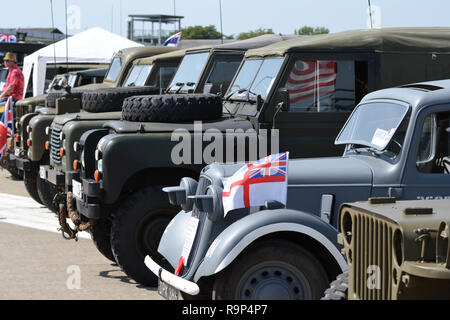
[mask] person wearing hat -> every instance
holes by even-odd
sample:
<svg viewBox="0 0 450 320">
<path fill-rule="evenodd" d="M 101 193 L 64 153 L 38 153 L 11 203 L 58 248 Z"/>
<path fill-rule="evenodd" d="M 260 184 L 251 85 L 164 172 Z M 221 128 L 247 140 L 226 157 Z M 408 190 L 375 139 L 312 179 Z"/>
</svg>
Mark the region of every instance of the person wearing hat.
<svg viewBox="0 0 450 320">
<path fill-rule="evenodd" d="M 14 101 L 22 99 L 24 87 L 24 77 L 22 71 L 18 68 L 17 63 L 17 58 L 15 54 L 8 51 L 5 55 L 3 60 L 5 65 L 9 70 L 7 78 L 2 91 L 0 95 L 0 103 L 6 101 L 8 97 L 12 96 Z"/>
</svg>

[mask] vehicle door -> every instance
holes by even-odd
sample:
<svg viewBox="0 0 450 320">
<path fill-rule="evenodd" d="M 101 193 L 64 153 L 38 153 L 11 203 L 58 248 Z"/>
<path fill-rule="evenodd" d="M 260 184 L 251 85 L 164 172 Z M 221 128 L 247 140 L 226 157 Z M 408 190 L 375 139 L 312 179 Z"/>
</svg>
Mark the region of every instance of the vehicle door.
<svg viewBox="0 0 450 320">
<path fill-rule="evenodd" d="M 445 105 L 439 105 L 427 108 L 418 114 L 414 130 L 414 132 L 403 177 L 403 186 L 402 199 L 446 199 L 450 197 L 450 104 Z"/>
<path fill-rule="evenodd" d="M 285 88 L 289 91 L 290 106 L 288 111 L 280 111 L 274 116 L 272 127 L 279 130 L 280 144 L 280 151 L 290 151 L 292 158 L 340 155 L 343 151 L 343 146 L 334 146 L 334 141 L 341 128 L 356 105 L 369 90 L 374 90 L 375 69 L 372 55 L 366 54 L 338 54 L 313 53 L 309 54 L 297 54 L 292 56 L 287 64 L 286 69 L 279 83 L 279 88 Z"/>
</svg>

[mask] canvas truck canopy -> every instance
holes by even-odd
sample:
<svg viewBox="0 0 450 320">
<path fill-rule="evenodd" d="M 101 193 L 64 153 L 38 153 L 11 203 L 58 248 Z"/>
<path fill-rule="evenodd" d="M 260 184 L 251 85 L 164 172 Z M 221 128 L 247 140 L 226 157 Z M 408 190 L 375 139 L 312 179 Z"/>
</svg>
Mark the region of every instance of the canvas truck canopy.
<svg viewBox="0 0 450 320">
<path fill-rule="evenodd" d="M 150 57 L 142 58 L 138 59 L 133 62 L 134 65 L 150 65 L 156 62 L 156 61 L 175 62 L 181 60 L 184 56 L 186 51 L 187 50 L 184 49 L 180 50 L 176 50 L 169 52 L 155 55 Z"/>
<path fill-rule="evenodd" d="M 450 28 L 444 27 L 418 27 L 416 28 L 390 28 L 346 31 L 337 33 L 300 37 L 280 42 L 264 47 L 247 51 L 245 57 L 255 57 L 282 56 L 289 52 L 306 51 L 343 51 L 400 52 L 433 52 L 450 53 Z"/>
<path fill-rule="evenodd" d="M 201 51 L 213 50 L 218 51 L 246 51 L 252 49 L 268 46 L 268 45 L 282 41 L 290 39 L 298 38 L 300 36 L 292 35 L 282 35 L 270 34 L 266 34 L 260 36 L 251 38 L 244 40 L 240 40 L 232 42 L 214 46 L 204 46 L 192 48 L 188 49 L 186 53 L 191 53 Z"/>
</svg>

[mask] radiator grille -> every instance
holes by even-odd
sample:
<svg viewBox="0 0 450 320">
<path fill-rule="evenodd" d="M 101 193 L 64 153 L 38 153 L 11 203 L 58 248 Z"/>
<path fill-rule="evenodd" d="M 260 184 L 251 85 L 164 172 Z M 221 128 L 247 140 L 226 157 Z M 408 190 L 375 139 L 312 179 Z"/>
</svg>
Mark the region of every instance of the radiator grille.
<svg viewBox="0 0 450 320">
<path fill-rule="evenodd" d="M 349 276 L 353 278 L 349 280 L 349 284 L 352 283 L 349 287 L 349 294 L 353 294 L 356 299 L 369 300 L 390 300 L 392 295 L 393 253 L 392 244 L 393 236 L 396 226 L 388 221 L 354 210 L 349 210 L 352 220 L 352 235 L 350 244 L 345 243 L 348 258 L 348 252 L 351 251 L 351 263 L 349 263 Z M 371 287 L 370 284 L 379 284 L 379 286 Z"/>
<path fill-rule="evenodd" d="M 60 136 L 61 130 L 60 128 L 54 127 L 52 126 L 51 130 L 50 143 L 50 156 L 52 161 L 56 164 L 60 164 L 61 162 L 60 150 L 61 146 Z"/>
</svg>

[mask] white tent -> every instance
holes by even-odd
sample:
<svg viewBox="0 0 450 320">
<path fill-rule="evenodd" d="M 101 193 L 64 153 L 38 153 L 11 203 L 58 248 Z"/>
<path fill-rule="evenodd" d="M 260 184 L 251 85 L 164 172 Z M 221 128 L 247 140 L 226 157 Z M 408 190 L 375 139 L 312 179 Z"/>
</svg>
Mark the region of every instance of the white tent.
<svg viewBox="0 0 450 320">
<path fill-rule="evenodd" d="M 74 35 L 67 39 L 68 55 L 68 63 L 109 63 L 114 53 L 124 48 L 139 46 L 143 45 L 112 33 L 98 27 L 95 27 Z M 46 68 L 46 63 L 54 63 L 56 58 L 56 63 L 62 63 L 66 62 L 66 39 L 65 39 L 43 48 L 24 58 L 23 72 L 24 74 L 25 88 L 32 77 L 33 85 L 33 97 L 44 92 Z"/>
</svg>

